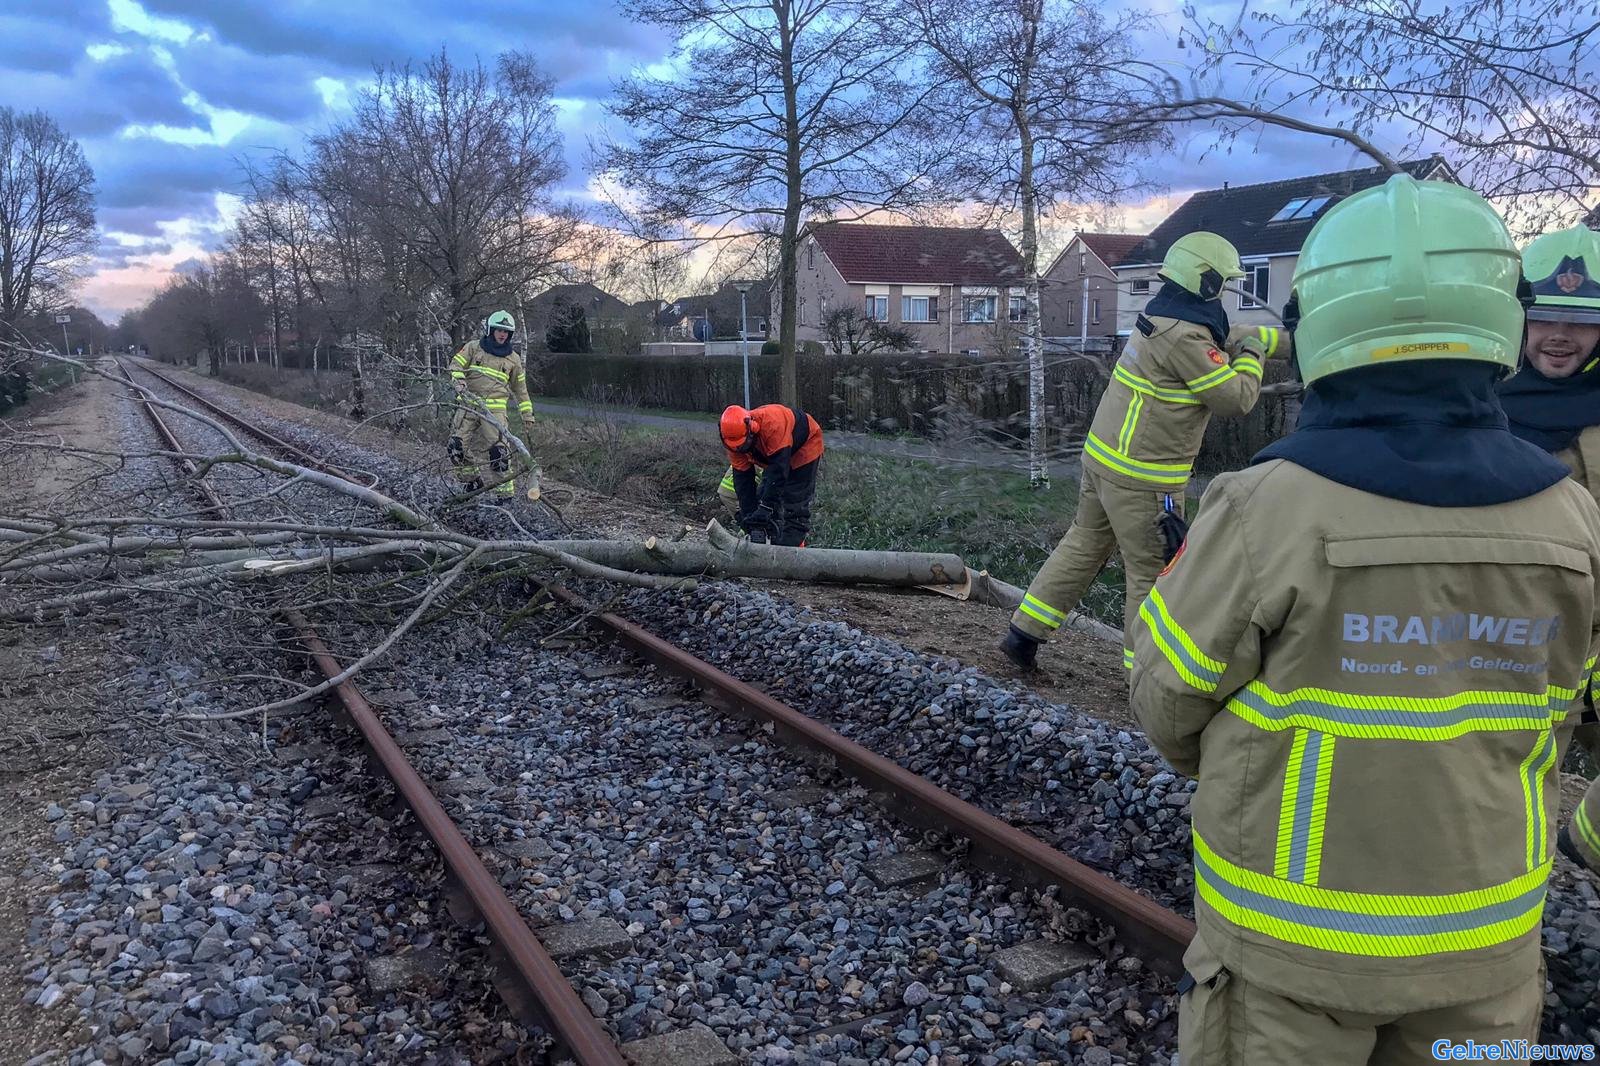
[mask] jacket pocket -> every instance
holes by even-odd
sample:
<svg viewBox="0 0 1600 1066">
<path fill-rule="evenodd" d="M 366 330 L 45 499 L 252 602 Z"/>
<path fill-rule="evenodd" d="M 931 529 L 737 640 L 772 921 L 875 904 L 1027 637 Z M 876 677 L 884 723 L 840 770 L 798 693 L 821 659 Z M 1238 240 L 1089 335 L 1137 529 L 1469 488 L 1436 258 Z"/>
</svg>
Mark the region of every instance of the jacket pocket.
<svg viewBox="0 0 1600 1066">
<path fill-rule="evenodd" d="M 1180 983 L 1179 1043 L 1183 1066 L 1229 1066 L 1229 1033 L 1231 1021 L 1230 998 L 1231 974 L 1215 959 L 1195 960 Z"/>
<path fill-rule="evenodd" d="M 1371 537 L 1328 537 L 1325 541 L 1326 559 L 1330 566 L 1344 568 L 1440 563 L 1451 564 L 1515 564 L 1555 566 L 1587 576 L 1591 574 L 1590 557 L 1580 546 L 1552 539 L 1457 532 L 1447 533 L 1420 532 L 1412 534 Z"/>
</svg>

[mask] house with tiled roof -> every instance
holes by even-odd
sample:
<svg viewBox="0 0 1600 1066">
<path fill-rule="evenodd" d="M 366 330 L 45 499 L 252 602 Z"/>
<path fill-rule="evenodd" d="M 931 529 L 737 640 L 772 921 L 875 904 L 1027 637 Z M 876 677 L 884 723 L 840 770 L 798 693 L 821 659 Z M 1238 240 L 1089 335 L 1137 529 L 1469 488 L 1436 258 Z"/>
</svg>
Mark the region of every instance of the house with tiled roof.
<svg viewBox="0 0 1600 1066">
<path fill-rule="evenodd" d="M 1243 186 L 1229 186 L 1195 193 L 1144 238 L 1111 265 L 1121 297 L 1116 317 L 1118 334 L 1128 336 L 1148 296 L 1161 285 L 1155 275 L 1170 245 L 1184 234 L 1204 230 L 1220 234 L 1236 245 L 1247 273 L 1238 285 L 1247 295 L 1223 294 L 1224 306 L 1233 324 L 1277 324 L 1277 316 L 1288 297 L 1294 270 L 1302 244 L 1315 223 L 1329 208 L 1351 194 L 1383 184 L 1390 175 L 1388 169 L 1376 166 Z M 1436 155 L 1402 164 L 1404 170 L 1420 180 L 1460 181 L 1444 159 Z"/>
<path fill-rule="evenodd" d="M 803 231 L 797 253 L 797 339 L 826 343 L 825 318 L 836 309 L 852 308 L 864 318 L 907 330 L 918 351 L 995 353 L 1008 345 L 1007 329 L 1014 333 L 1026 318 L 1021 256 L 998 229 L 825 222 L 810 225 Z M 772 315 L 777 318 L 779 290 L 774 286 Z"/>
<path fill-rule="evenodd" d="M 1119 288 L 1113 267 L 1146 239 L 1144 234 L 1078 232 L 1040 277 L 1041 314 L 1044 336 L 1073 339 L 1114 336 L 1116 331 L 1119 305 Z"/>
</svg>

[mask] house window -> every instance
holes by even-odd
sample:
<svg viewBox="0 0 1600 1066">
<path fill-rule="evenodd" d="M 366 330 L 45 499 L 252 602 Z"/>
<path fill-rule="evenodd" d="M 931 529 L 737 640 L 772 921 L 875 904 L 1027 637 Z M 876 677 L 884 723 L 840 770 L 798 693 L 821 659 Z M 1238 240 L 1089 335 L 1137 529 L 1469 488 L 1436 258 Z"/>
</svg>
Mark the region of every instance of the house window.
<svg viewBox="0 0 1600 1066">
<path fill-rule="evenodd" d="M 902 296 L 902 322 L 913 323 L 927 323 L 937 321 L 937 296 Z"/>
<path fill-rule="evenodd" d="M 806 297 L 800 296 L 797 302 L 797 321 L 799 325 L 807 325 L 806 314 Z"/>
<path fill-rule="evenodd" d="M 1075 324 L 1075 304 L 1069 301 L 1066 306 L 1066 322 L 1069 327 Z"/>
<path fill-rule="evenodd" d="M 1270 268 L 1267 263 L 1245 265 L 1246 273 L 1239 286 L 1247 294 L 1240 297 L 1240 309 L 1248 309 L 1266 306 L 1270 298 L 1269 283 Z"/>
<path fill-rule="evenodd" d="M 1026 297 L 1022 295 L 1010 295 L 1008 303 L 1008 320 L 1012 322 L 1021 322 L 1026 320 L 1027 310 Z"/>
<path fill-rule="evenodd" d="M 1306 220 L 1311 218 L 1330 201 L 1331 196 L 1320 196 L 1294 199 L 1286 204 L 1274 215 L 1269 219 L 1269 223 Z"/>
<path fill-rule="evenodd" d="M 1090 323 L 1098 325 L 1100 322 L 1100 301 L 1097 297 L 1090 300 Z"/>
<path fill-rule="evenodd" d="M 867 320 L 872 321 L 883 322 L 888 320 L 888 295 L 867 295 L 865 299 L 865 316 Z"/>
<path fill-rule="evenodd" d="M 1083 276 L 1087 274 L 1087 252 L 1080 252 L 1079 259 L 1079 275 Z"/>
<path fill-rule="evenodd" d="M 1151 285 L 1150 279 L 1145 278 L 1143 279 L 1135 279 L 1130 284 L 1130 293 L 1134 295 L 1148 295 L 1150 291 Z"/>
<path fill-rule="evenodd" d="M 808 269 L 815 269 L 815 244 L 812 242 L 807 244 L 807 265 Z"/>
<path fill-rule="evenodd" d="M 992 295 L 986 296 L 967 296 L 963 298 L 964 304 L 964 321 L 970 323 L 988 323 L 996 321 L 997 297 Z"/>
</svg>

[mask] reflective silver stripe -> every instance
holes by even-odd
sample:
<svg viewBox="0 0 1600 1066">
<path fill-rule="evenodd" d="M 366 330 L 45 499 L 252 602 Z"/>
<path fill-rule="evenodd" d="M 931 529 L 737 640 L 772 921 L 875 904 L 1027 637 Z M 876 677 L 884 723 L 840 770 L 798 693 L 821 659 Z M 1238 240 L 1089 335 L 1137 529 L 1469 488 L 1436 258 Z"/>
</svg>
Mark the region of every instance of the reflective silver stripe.
<svg viewBox="0 0 1600 1066">
<path fill-rule="evenodd" d="M 1377 914 L 1338 910 L 1271 897 L 1227 880 L 1197 851 L 1194 858 L 1196 877 L 1234 906 L 1278 920 L 1332 932 L 1382 936 L 1436 936 L 1468 932 L 1515 919 L 1542 905 L 1546 890 L 1544 882 L 1504 901 L 1453 913 L 1433 914 Z"/>
<path fill-rule="evenodd" d="M 1374 727 L 1411 728 L 1430 733 L 1448 729 L 1481 719 L 1492 719 L 1500 729 L 1528 729 L 1530 720 L 1537 726 L 1551 722 L 1554 710 L 1548 701 L 1544 704 L 1473 702 L 1438 710 L 1410 710 L 1398 705 L 1406 701 L 1406 697 L 1358 697 L 1375 705 L 1361 708 L 1344 706 L 1312 697 L 1296 696 L 1281 704 L 1268 700 L 1259 690 L 1259 682 L 1253 682 L 1234 693 L 1230 704 L 1237 703 L 1277 725 L 1288 726 L 1299 725 L 1315 729 L 1334 724 L 1360 729 Z M 1311 715 L 1316 721 L 1293 722 L 1294 717 Z M 1506 693 L 1509 698 L 1526 694 Z"/>
<path fill-rule="evenodd" d="M 1145 616 L 1159 637 L 1195 676 L 1214 686 L 1219 682 L 1222 676 L 1222 671 L 1213 669 L 1203 664 L 1191 654 L 1185 645 L 1184 639 L 1170 628 L 1164 615 L 1164 603 L 1153 602 L 1148 597 L 1141 610 L 1141 615 Z"/>
</svg>

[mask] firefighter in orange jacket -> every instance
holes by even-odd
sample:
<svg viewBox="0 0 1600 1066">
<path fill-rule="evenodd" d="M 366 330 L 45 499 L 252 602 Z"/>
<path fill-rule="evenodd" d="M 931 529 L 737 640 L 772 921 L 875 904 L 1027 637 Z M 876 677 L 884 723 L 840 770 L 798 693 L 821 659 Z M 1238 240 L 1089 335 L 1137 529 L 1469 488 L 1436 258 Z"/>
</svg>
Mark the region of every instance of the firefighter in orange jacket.
<svg viewBox="0 0 1600 1066">
<path fill-rule="evenodd" d="M 739 503 L 738 522 L 753 542 L 802 547 L 811 524 L 811 507 L 823 445 L 821 428 L 816 420 L 798 408 L 779 404 L 770 404 L 747 410 L 739 406 L 728 406 L 720 418 L 720 435 L 732 469 L 733 486 Z"/>
</svg>

